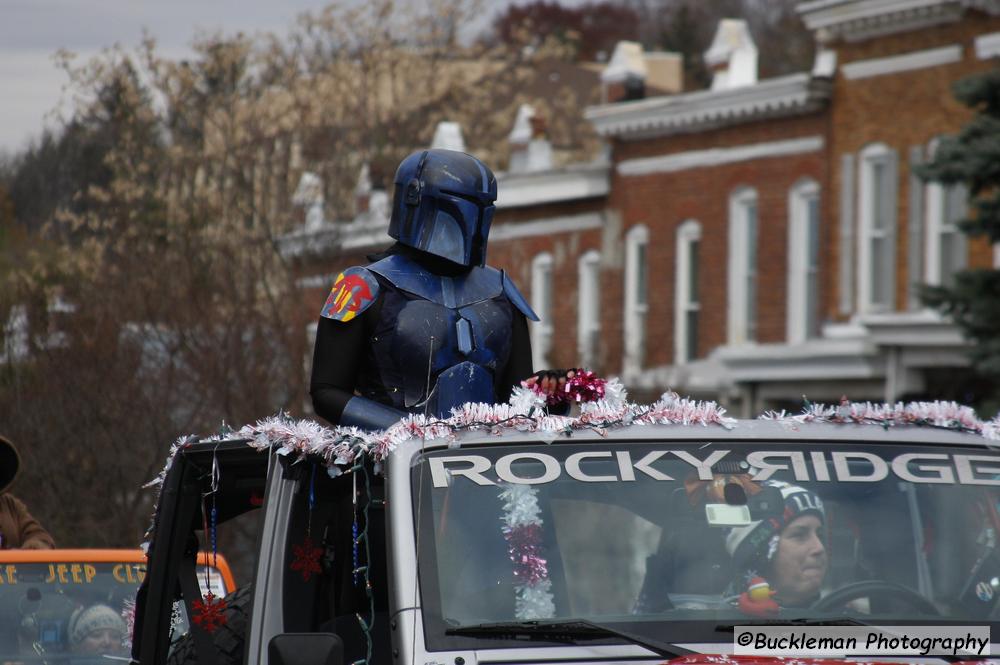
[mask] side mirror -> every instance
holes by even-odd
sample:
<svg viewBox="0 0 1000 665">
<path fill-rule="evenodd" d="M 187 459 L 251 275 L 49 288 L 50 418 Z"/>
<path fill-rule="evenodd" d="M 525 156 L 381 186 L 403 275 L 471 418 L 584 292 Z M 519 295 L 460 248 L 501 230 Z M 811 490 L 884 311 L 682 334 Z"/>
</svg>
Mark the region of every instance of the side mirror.
<svg viewBox="0 0 1000 665">
<path fill-rule="evenodd" d="M 285 633 L 274 636 L 270 641 L 268 647 L 268 657 L 269 665 L 344 665 L 343 643 L 340 637 L 331 633 Z"/>
</svg>

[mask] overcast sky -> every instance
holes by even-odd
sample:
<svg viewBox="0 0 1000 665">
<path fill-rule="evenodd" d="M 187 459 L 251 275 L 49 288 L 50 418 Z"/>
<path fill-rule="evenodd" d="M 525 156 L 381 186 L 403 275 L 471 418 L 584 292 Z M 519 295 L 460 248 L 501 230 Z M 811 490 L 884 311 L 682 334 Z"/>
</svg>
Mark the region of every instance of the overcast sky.
<svg viewBox="0 0 1000 665">
<path fill-rule="evenodd" d="M 191 40 L 199 31 L 253 34 L 266 31 L 284 35 L 302 12 L 317 10 L 326 4 L 323 0 L 0 0 L 0 151 L 12 152 L 24 148 L 29 140 L 38 136 L 52 111 L 59 103 L 66 76 L 54 66 L 52 56 L 61 47 L 88 56 L 116 43 L 131 49 L 140 43 L 144 27 L 156 38 L 163 54 L 178 57 L 185 53 Z M 527 0 L 490 0 L 486 3 L 494 12 L 508 4 L 524 4 Z M 564 0 L 564 4 L 576 4 L 575 0 Z"/>
</svg>

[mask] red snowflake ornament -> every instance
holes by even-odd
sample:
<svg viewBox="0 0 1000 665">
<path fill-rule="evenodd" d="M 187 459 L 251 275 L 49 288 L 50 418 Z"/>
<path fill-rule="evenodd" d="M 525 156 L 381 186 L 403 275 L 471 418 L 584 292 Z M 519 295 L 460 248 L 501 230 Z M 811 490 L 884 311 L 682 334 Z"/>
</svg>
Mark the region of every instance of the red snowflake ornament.
<svg viewBox="0 0 1000 665">
<path fill-rule="evenodd" d="M 200 627 L 207 632 L 211 633 L 227 623 L 227 618 L 224 613 L 227 607 L 226 601 L 221 598 L 217 598 L 213 593 L 209 592 L 202 598 L 191 603 L 195 613 L 192 619 L 194 624 Z"/>
<path fill-rule="evenodd" d="M 320 559 L 323 553 L 323 549 L 314 545 L 313 541 L 310 536 L 306 536 L 302 544 L 292 546 L 294 558 L 290 566 L 291 570 L 300 572 L 304 581 L 308 582 L 313 574 L 319 575 L 322 571 L 320 563 Z"/>
</svg>

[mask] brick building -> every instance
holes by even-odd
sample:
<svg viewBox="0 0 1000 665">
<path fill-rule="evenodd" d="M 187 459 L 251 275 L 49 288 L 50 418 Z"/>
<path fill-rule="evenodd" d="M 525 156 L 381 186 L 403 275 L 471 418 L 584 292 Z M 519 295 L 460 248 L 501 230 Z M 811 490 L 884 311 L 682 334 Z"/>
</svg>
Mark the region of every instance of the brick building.
<svg viewBox="0 0 1000 665">
<path fill-rule="evenodd" d="M 963 342 L 955 327 L 920 306 L 913 285 L 944 282 L 965 265 L 997 265 L 991 246 L 967 242 L 952 223 L 963 214 L 963 191 L 921 183 L 911 169 L 933 151 L 936 137 L 958 131 L 970 114 L 952 99 L 950 85 L 960 77 L 992 67 L 1000 49 L 1000 2 L 977 0 L 812 0 L 799 4 L 800 15 L 817 38 L 818 53 L 813 71 L 758 81 L 755 44 L 742 21 L 723 20 L 705 57 L 715 74 L 711 90 L 644 95 L 644 79 L 680 63 L 669 54 L 643 54 L 628 44 L 615 54 L 601 78 L 603 104 L 588 108 L 584 115 L 605 142 L 605 150 L 591 162 L 556 166 L 548 159 L 542 122 L 526 130 L 531 110 L 520 114 L 512 135 L 512 169 L 499 175 L 498 211 L 491 236 L 490 264 L 507 268 L 544 319 L 532 329 L 536 366 L 592 366 L 607 375 L 620 375 L 634 395 L 653 396 L 667 389 L 717 399 L 746 414 L 800 403 L 803 394 L 814 400 L 908 398 L 940 395 L 941 386 L 968 371 Z M 367 211 L 351 222 L 286 237 L 285 250 L 298 258 L 310 318 L 314 316 L 337 269 L 362 261 L 364 252 L 384 243 L 385 195 L 377 192 Z"/>
</svg>

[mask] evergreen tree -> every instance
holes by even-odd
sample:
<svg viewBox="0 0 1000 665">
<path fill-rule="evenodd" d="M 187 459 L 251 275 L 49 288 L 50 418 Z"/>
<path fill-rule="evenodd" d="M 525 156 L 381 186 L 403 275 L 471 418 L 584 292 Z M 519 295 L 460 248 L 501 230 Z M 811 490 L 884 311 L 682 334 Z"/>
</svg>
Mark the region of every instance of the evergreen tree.
<svg viewBox="0 0 1000 665">
<path fill-rule="evenodd" d="M 922 178 L 946 185 L 965 185 L 969 197 L 968 216 L 958 224 L 963 232 L 974 237 L 986 237 L 990 243 L 1000 243 L 1000 68 L 959 80 L 953 88 L 956 98 L 976 113 L 957 135 L 942 138 L 932 159 L 918 171 Z M 995 400 L 1000 378 L 1000 269 L 975 268 L 957 272 L 951 285 L 943 286 L 925 286 L 920 290 L 924 303 L 951 317 L 974 346 L 971 351 L 973 366 L 978 373 L 991 380 Z"/>
</svg>

